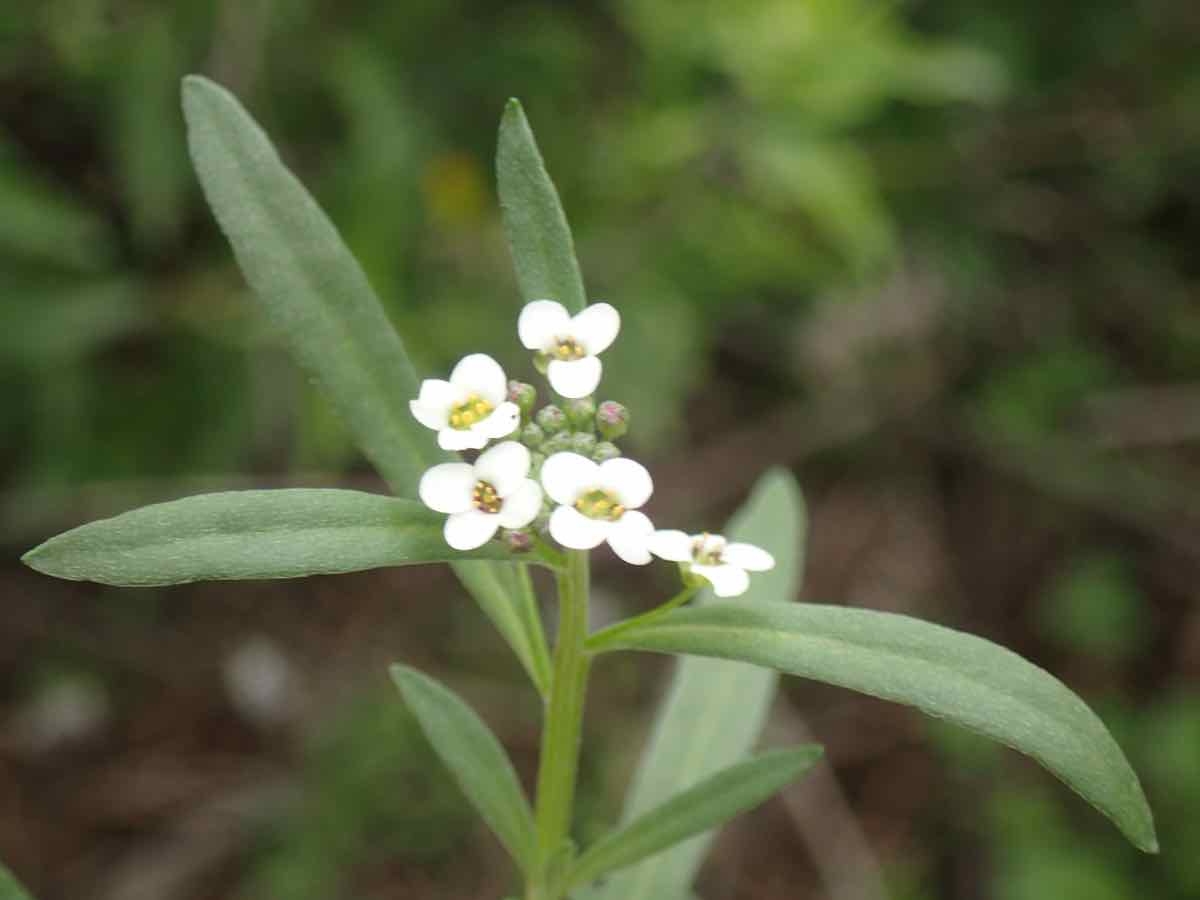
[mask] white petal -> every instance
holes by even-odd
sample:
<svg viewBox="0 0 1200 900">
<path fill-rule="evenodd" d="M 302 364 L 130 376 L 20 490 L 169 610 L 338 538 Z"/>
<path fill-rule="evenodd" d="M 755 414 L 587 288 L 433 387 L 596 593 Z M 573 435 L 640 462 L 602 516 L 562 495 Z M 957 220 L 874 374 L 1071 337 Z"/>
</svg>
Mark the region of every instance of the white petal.
<svg viewBox="0 0 1200 900">
<path fill-rule="evenodd" d="M 612 492 L 627 509 L 635 509 L 642 506 L 651 496 L 653 489 L 652 479 L 645 467 L 633 460 L 623 457 L 619 457 L 602 462 L 599 467 L 599 487 Z"/>
<path fill-rule="evenodd" d="M 683 531 L 675 530 L 658 530 L 647 541 L 648 549 L 655 555 L 665 560 L 679 562 L 689 562 L 693 559 L 692 550 L 693 542 L 691 537 Z"/>
<path fill-rule="evenodd" d="M 476 479 L 471 465 L 464 463 L 446 463 L 433 466 L 424 472 L 419 483 L 418 494 L 422 502 L 431 509 L 443 513 L 458 513 L 472 508 L 472 492 Z"/>
<path fill-rule="evenodd" d="M 637 511 L 626 512 L 614 523 L 607 539 L 610 546 L 621 559 L 633 565 L 645 565 L 651 562 L 652 556 L 646 544 L 654 531 L 653 525 L 646 515 Z"/>
<path fill-rule="evenodd" d="M 553 389 L 562 396 L 569 399 L 583 398 L 594 392 L 600 381 L 603 366 L 596 356 L 586 356 L 580 359 L 567 361 L 559 360 L 551 360 L 547 369 L 547 377 Z"/>
<path fill-rule="evenodd" d="M 576 501 L 581 493 L 598 485 L 599 465 L 579 454 L 568 452 L 560 452 L 552 455 L 543 462 L 540 475 L 541 481 L 547 495 L 557 503 L 571 505 Z"/>
<path fill-rule="evenodd" d="M 502 368 L 495 360 L 486 354 L 476 353 L 464 357 L 455 367 L 450 376 L 450 382 L 457 388 L 478 394 L 493 406 L 497 406 L 505 400 L 507 395 L 507 381 Z"/>
<path fill-rule="evenodd" d="M 749 585 L 749 577 L 746 571 L 735 566 L 726 564 L 718 565 L 692 565 L 691 571 L 703 577 L 709 581 L 716 596 L 721 597 L 732 597 L 741 595 L 746 591 Z"/>
<path fill-rule="evenodd" d="M 465 394 L 448 381 L 437 379 L 426 379 L 422 382 L 417 401 L 424 406 L 443 407 L 448 410 L 453 405 L 465 398 Z"/>
<path fill-rule="evenodd" d="M 531 461 L 529 450 L 522 444 L 512 441 L 507 441 L 495 445 L 480 455 L 474 464 L 475 479 L 490 483 L 501 498 L 506 497 L 517 489 L 528 476 Z"/>
<path fill-rule="evenodd" d="M 499 517 L 476 509 L 449 515 L 444 527 L 444 536 L 448 544 L 455 550 L 471 550 L 479 547 L 491 539 L 499 527 Z"/>
<path fill-rule="evenodd" d="M 450 428 L 446 428 L 438 432 L 438 444 L 443 450 L 458 451 L 470 449 L 482 449 L 488 442 L 486 435 L 473 429 L 467 429 L 463 430 Z"/>
<path fill-rule="evenodd" d="M 723 550 L 721 556 L 722 561 L 731 565 L 750 571 L 766 571 L 772 569 L 775 565 L 775 560 L 771 554 L 757 546 L 745 543 L 730 543 Z"/>
<path fill-rule="evenodd" d="M 512 493 L 503 498 L 501 509 L 498 516 L 501 526 L 508 528 L 520 528 L 526 526 L 536 518 L 541 509 L 543 496 L 540 486 L 531 479 L 525 479 Z"/>
<path fill-rule="evenodd" d="M 449 414 L 449 408 L 445 406 L 426 405 L 416 400 L 409 400 L 409 406 L 414 418 L 423 425 L 434 430 L 440 430 L 447 427 Z"/>
<path fill-rule="evenodd" d="M 511 434 L 520 425 L 520 411 L 516 404 L 509 401 L 503 401 L 487 417 L 474 425 L 472 429 L 491 439 L 505 437 Z"/>
<path fill-rule="evenodd" d="M 596 355 L 609 347 L 615 339 L 620 329 L 620 317 L 618 311 L 608 303 L 596 303 L 588 306 L 571 320 L 571 334 L 584 348 L 589 355 Z"/>
<path fill-rule="evenodd" d="M 558 506 L 550 516 L 549 529 L 551 536 L 559 543 L 566 547 L 574 549 L 592 549 L 604 541 L 611 531 L 612 523 L 606 520 L 592 519 L 583 515 L 571 506 Z"/>
<path fill-rule="evenodd" d="M 518 320 L 518 335 L 523 346 L 531 350 L 548 350 L 555 342 L 556 338 L 569 336 L 571 319 L 565 308 L 558 302 L 550 300 L 534 300 L 523 307 Z"/>
</svg>

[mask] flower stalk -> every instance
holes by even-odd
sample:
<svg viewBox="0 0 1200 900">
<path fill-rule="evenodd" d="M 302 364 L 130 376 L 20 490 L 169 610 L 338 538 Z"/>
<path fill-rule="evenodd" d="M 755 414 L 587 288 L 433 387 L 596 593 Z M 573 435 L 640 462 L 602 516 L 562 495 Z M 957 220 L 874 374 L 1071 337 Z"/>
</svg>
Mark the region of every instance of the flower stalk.
<svg viewBox="0 0 1200 900">
<path fill-rule="evenodd" d="M 535 819 L 536 835 L 535 869 L 529 885 L 527 900 L 558 900 L 560 894 L 554 865 L 568 839 L 573 810 L 590 658 L 585 648 L 588 630 L 589 576 L 589 555 L 587 551 L 572 550 L 566 553 L 566 567 L 558 574 L 559 618 L 551 681 L 543 731 L 538 777 Z"/>
</svg>

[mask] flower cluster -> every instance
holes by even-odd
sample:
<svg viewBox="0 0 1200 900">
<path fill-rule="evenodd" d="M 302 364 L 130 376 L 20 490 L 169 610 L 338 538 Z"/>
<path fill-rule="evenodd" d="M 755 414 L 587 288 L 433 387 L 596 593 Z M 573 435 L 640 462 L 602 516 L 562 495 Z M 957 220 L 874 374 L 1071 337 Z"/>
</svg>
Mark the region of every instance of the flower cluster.
<svg viewBox="0 0 1200 900">
<path fill-rule="evenodd" d="M 450 451 L 483 450 L 473 462 L 447 462 L 428 469 L 419 483 L 419 497 L 429 508 L 448 515 L 444 528 L 445 541 L 456 550 L 477 549 L 503 530 L 510 547 L 527 548 L 547 536 L 567 549 L 588 550 L 607 542 L 615 554 L 632 565 L 646 565 L 655 556 L 681 564 L 687 573 L 708 580 L 718 597 L 738 596 L 749 587 L 748 572 L 769 570 L 775 563 L 768 552 L 748 544 L 728 542 L 717 534 L 690 535 L 678 530 L 657 530 L 642 509 L 653 493 L 653 480 L 644 465 L 623 456 L 614 442 L 626 434 L 630 416 L 624 405 L 608 400 L 597 405 L 590 397 L 601 381 L 602 365 L 598 355 L 612 344 L 620 329 L 619 312 L 607 303 L 591 304 L 573 318 L 559 302 L 537 299 L 525 305 L 518 320 L 518 335 L 525 348 L 535 351 L 534 362 L 564 403 L 546 405 L 535 413 L 537 391 L 532 385 L 507 380 L 500 364 L 485 354 L 472 354 L 459 361 L 447 380 L 426 379 L 409 407 L 417 420 L 437 433 L 439 446 Z"/>
</svg>

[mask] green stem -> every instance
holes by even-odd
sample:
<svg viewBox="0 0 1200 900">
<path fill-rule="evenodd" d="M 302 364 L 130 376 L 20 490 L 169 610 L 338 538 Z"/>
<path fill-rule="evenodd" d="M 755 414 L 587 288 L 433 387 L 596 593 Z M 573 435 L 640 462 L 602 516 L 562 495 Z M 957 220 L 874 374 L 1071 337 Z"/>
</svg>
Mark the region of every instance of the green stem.
<svg viewBox="0 0 1200 900">
<path fill-rule="evenodd" d="M 553 668 L 542 739 L 537 789 L 535 869 L 527 893 L 527 900 L 558 900 L 562 890 L 555 869 L 569 834 L 578 769 L 583 714 L 590 661 L 584 646 L 588 631 L 589 559 L 587 551 L 569 551 L 566 555 L 566 568 L 558 573 L 559 614 L 558 631 L 553 660 Z"/>
<path fill-rule="evenodd" d="M 643 614 L 614 624 L 598 631 L 585 640 L 585 648 L 589 654 L 602 651 L 614 640 L 628 631 L 661 617 L 668 612 L 684 604 L 696 594 L 702 585 L 697 584 L 684 587 L 680 592 L 666 602 Z"/>
</svg>

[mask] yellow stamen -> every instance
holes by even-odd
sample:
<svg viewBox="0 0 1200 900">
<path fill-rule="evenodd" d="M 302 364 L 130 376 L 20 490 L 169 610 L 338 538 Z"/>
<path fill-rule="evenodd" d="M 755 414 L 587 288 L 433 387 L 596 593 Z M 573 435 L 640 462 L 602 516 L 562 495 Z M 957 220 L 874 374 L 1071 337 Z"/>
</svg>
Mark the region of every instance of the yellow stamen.
<svg viewBox="0 0 1200 900">
<path fill-rule="evenodd" d="M 494 407 L 486 400 L 475 394 L 471 394 L 462 402 L 453 406 L 449 418 L 449 423 L 452 428 L 459 430 L 464 430 L 483 420 L 493 411 Z"/>
</svg>

